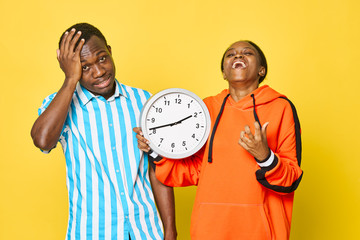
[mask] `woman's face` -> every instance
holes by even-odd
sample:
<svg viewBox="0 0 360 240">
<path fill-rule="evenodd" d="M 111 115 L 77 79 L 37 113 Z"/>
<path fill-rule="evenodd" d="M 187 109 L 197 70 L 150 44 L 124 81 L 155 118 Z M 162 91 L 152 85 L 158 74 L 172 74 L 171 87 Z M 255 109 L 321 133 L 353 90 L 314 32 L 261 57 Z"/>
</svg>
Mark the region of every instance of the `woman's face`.
<svg viewBox="0 0 360 240">
<path fill-rule="evenodd" d="M 260 59 L 259 55 L 257 51 L 250 43 L 244 42 L 236 42 L 229 47 L 225 54 L 223 65 L 223 76 L 230 84 L 237 83 L 241 83 L 252 84 L 256 83 L 259 84 L 259 77 L 265 75 L 265 68 L 260 65 Z"/>
</svg>

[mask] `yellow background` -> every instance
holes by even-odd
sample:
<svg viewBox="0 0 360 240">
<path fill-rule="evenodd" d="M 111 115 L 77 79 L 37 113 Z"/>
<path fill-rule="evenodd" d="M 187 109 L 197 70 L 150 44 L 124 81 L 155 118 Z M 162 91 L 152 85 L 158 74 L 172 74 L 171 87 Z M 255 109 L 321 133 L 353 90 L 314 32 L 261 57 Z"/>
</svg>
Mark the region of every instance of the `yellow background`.
<svg viewBox="0 0 360 240">
<path fill-rule="evenodd" d="M 359 146 L 360 104 L 359 100 L 360 32 L 359 1 L 353 0 L 305 0 L 301 1 L 275 0 L 254 0 L 250 1 L 232 0 L 210 1 L 180 0 L 134 0 L 92 1 L 54 0 L 12 1 L 0 0 L 0 104 L 1 108 L 0 129 L 0 239 L 64 239 L 67 223 L 68 206 L 65 182 L 65 163 L 60 145 L 49 155 L 43 154 L 33 146 L 29 131 L 37 115 L 37 109 L 47 95 L 58 90 L 64 78 L 56 59 L 56 50 L 59 37 L 66 28 L 75 23 L 84 21 L 94 24 L 103 32 L 112 48 L 117 70 L 117 78 L 123 83 L 148 90 L 153 93 L 168 87 L 180 87 L 193 91 L 203 98 L 217 93 L 228 86 L 220 74 L 220 60 L 223 52 L 231 43 L 240 39 L 250 39 L 259 45 L 267 56 L 269 71 L 265 83 L 288 96 L 296 105 L 302 125 L 304 177 L 295 195 L 291 239 L 358 239 L 360 220 L 360 161 Z M 189 239 L 190 215 L 195 191 L 195 187 L 176 189 L 176 207 L 178 234 L 180 240 Z"/>
</svg>

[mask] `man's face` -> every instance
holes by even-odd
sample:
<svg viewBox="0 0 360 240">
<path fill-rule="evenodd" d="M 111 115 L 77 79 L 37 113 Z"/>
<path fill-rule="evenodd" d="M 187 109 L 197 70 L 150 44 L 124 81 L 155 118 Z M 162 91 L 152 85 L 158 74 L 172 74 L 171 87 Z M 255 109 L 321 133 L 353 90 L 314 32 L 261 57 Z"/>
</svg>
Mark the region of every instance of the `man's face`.
<svg viewBox="0 0 360 240">
<path fill-rule="evenodd" d="M 100 95 L 107 99 L 113 95 L 115 91 L 115 68 L 113 60 L 111 55 L 111 51 L 110 46 L 106 46 L 103 40 L 99 39 L 97 36 L 93 36 L 83 45 L 80 55 L 80 59 L 82 67 L 82 76 L 80 82 L 81 85 L 91 92 L 96 95 Z"/>
</svg>

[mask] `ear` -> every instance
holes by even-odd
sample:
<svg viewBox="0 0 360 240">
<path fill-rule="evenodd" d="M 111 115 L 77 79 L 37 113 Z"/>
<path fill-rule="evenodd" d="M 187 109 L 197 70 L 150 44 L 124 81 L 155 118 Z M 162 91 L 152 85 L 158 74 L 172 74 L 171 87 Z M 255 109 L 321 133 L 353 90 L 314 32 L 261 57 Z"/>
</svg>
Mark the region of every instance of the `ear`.
<svg viewBox="0 0 360 240">
<path fill-rule="evenodd" d="M 110 54 L 112 54 L 111 50 L 111 46 L 109 45 L 107 45 L 107 47 L 109 51 Z"/>
<path fill-rule="evenodd" d="M 265 76 L 266 71 L 265 67 L 261 66 L 259 71 L 259 75 L 261 76 Z"/>
<path fill-rule="evenodd" d="M 222 73 L 224 80 L 227 80 L 226 73 L 225 75 L 224 70 Z"/>
</svg>

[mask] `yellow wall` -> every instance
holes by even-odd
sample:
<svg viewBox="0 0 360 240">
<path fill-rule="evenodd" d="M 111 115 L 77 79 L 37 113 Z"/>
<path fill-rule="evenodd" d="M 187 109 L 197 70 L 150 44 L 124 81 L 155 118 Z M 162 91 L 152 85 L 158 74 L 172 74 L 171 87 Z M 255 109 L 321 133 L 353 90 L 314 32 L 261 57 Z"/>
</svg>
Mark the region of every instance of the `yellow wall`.
<svg viewBox="0 0 360 240">
<path fill-rule="evenodd" d="M 75 1 L 71 0 L 53 1 L 49 0 L 13 1 L 0 0 L 0 104 L 1 108 L 0 127 L 0 239 L 64 239 L 67 222 L 67 192 L 65 184 L 65 163 L 60 146 L 49 155 L 43 154 L 33 146 L 29 133 L 43 98 L 59 89 L 64 78 L 56 59 L 57 42 L 61 32 L 74 23 L 84 21 L 90 22 L 101 29 L 112 48 L 117 70 L 117 78 L 125 84 L 146 89 L 153 93 L 168 87 L 179 87 L 191 90 L 203 98 L 215 94 L 227 86 L 220 73 L 219 62 L 226 47 L 238 39 L 249 39 L 259 44 L 266 54 L 269 65 L 269 73 L 265 82 L 286 95 L 296 104 L 301 121 L 303 142 L 303 163 L 304 177 L 295 197 L 291 239 L 358 239 L 360 220 L 360 159 L 359 148 L 360 122 L 359 79 L 360 7 L 359 1 L 353 0 L 336 1 L 332 0 L 275 1 L 263 0 L 244 1 L 234 0 L 209 1 L 191 0 L 152 0 Z M 180 240 L 189 239 L 190 216 L 195 188 L 176 189 L 177 223 Z"/>
</svg>

